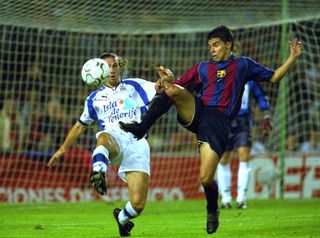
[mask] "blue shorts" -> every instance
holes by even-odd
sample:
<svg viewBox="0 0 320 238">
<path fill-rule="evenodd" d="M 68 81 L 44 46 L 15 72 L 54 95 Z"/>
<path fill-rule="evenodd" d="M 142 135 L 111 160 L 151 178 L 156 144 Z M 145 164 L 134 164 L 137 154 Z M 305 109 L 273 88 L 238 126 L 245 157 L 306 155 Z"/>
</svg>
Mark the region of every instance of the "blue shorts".
<svg viewBox="0 0 320 238">
<path fill-rule="evenodd" d="M 231 123 L 231 132 L 229 136 L 229 139 L 226 150 L 228 151 L 232 151 L 234 149 L 241 147 L 251 147 L 252 145 L 252 140 L 250 130 L 251 132 L 251 120 L 249 116 L 237 116 Z"/>
<path fill-rule="evenodd" d="M 231 121 L 229 117 L 225 114 L 219 111 L 213 107 L 203 105 L 199 99 L 195 96 L 195 113 L 192 123 L 186 126 L 178 114 L 178 120 L 180 124 L 190 131 L 196 134 L 198 142 L 208 142 L 212 150 L 216 152 L 221 159 L 222 154 L 225 152 L 229 134 L 230 132 L 230 127 Z"/>
</svg>

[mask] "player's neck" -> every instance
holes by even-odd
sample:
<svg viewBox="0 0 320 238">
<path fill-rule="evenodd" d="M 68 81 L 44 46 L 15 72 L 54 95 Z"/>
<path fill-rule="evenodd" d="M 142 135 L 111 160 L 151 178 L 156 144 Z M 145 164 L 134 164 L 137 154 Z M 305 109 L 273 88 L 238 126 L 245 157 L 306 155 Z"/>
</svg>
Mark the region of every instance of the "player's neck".
<svg viewBox="0 0 320 238">
<path fill-rule="evenodd" d="M 106 85 L 106 86 L 111 88 L 115 88 L 121 83 L 119 82 L 115 83 L 111 83 L 107 82 Z"/>
</svg>

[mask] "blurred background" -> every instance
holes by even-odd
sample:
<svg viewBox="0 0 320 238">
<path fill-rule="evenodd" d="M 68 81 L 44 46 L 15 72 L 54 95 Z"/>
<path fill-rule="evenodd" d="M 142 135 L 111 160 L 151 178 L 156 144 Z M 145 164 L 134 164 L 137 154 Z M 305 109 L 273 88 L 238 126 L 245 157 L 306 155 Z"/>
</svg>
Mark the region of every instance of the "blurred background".
<svg viewBox="0 0 320 238">
<path fill-rule="evenodd" d="M 263 116 L 255 105 L 253 122 L 252 175 L 248 193 L 249 198 L 305 198 L 320 197 L 320 142 L 319 138 L 320 114 L 320 2 L 315 0 L 295 1 L 291 0 L 275 1 L 223 1 L 163 0 L 111 1 L 13 0 L 0 2 L 0 90 L 0 202 L 76 201 L 98 199 L 87 180 L 91 169 L 91 152 L 95 145 L 95 131 L 89 130 L 73 148 L 68 152 L 59 166 L 53 169 L 46 168 L 47 161 L 63 140 L 67 132 L 82 112 L 84 100 L 90 92 L 81 79 L 80 73 L 83 63 L 90 58 L 97 57 L 106 51 L 112 51 L 130 61 L 125 76 L 142 78 L 152 81 L 157 79 L 155 67 L 160 64 L 170 68 L 177 77 L 196 63 L 210 58 L 207 45 L 207 32 L 219 25 L 226 25 L 233 30 L 235 38 L 241 45 L 242 55 L 249 56 L 258 62 L 271 68 L 277 68 L 289 54 L 288 41 L 296 37 L 303 42 L 305 51 L 280 85 L 262 84 L 263 88 L 268 96 L 271 106 L 273 129 L 268 139 L 262 136 L 261 120 Z M 152 153 L 152 171 L 150 200 L 195 199 L 204 198 L 198 182 L 198 152 L 194 136 L 176 123 L 176 110 L 172 108 L 169 113 L 161 117 L 150 131 L 149 137 Z M 124 184 L 117 178 L 117 168 L 109 170 L 109 200 L 125 200 L 127 196 Z M 232 170 L 237 171 L 237 160 L 232 161 Z M 233 181 L 233 193 L 236 185 L 236 175 Z"/>
</svg>

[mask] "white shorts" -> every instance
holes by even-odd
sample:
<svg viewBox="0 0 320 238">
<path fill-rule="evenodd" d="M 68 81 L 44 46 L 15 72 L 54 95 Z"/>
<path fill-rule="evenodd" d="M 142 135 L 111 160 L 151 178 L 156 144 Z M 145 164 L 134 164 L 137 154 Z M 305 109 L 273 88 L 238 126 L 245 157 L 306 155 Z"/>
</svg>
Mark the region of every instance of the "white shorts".
<svg viewBox="0 0 320 238">
<path fill-rule="evenodd" d="M 147 139 L 143 138 L 139 140 L 135 139 L 131 133 L 127 133 L 122 131 L 104 130 L 96 134 L 96 139 L 103 132 L 107 133 L 111 135 L 118 145 L 120 149 L 120 153 L 117 157 L 112 160 L 110 160 L 110 164 L 117 165 L 119 166 L 118 175 L 123 181 L 127 182 L 126 179 L 125 173 L 131 171 L 141 171 L 147 173 L 150 177 L 150 148 Z"/>
</svg>

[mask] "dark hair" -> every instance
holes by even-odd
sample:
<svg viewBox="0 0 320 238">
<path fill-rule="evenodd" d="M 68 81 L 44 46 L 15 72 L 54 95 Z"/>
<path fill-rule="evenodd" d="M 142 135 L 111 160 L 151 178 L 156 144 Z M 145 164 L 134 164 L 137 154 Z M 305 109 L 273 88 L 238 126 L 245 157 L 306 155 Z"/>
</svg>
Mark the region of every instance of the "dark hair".
<svg viewBox="0 0 320 238">
<path fill-rule="evenodd" d="M 221 25 L 223 26 L 219 26 L 210 31 L 207 36 L 207 40 L 209 40 L 213 38 L 217 38 L 221 39 L 224 43 L 230 42 L 232 43 L 231 50 L 233 50 L 234 42 L 234 40 L 233 35 L 231 31 L 228 27 Z"/>
</svg>

